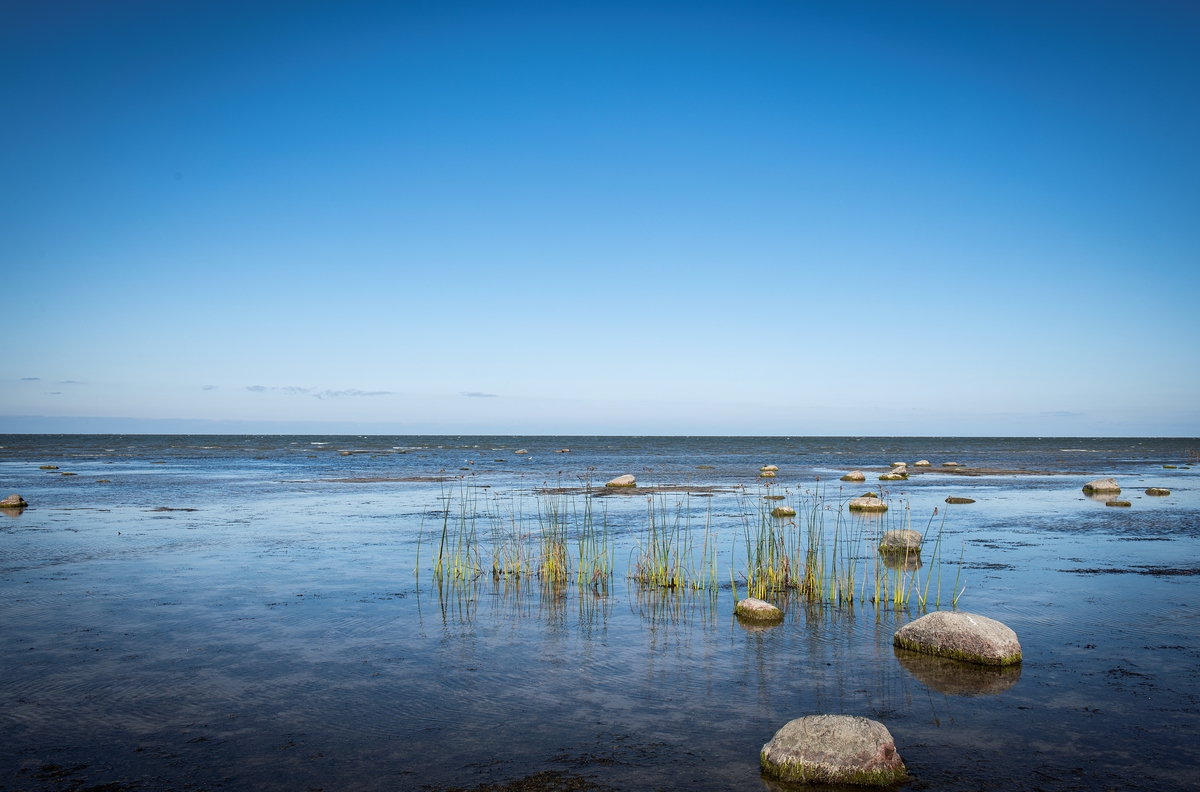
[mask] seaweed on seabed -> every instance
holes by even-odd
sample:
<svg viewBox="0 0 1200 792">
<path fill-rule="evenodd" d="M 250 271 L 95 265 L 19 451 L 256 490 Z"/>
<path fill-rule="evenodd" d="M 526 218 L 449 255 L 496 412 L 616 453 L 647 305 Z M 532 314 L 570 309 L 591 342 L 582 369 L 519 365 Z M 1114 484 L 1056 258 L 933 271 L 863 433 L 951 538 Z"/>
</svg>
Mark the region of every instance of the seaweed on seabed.
<svg viewBox="0 0 1200 792">
<path fill-rule="evenodd" d="M 495 783 L 484 783 L 471 787 L 445 787 L 442 792 L 610 792 L 612 788 L 580 776 L 560 771 L 542 771 L 517 779 Z"/>
</svg>

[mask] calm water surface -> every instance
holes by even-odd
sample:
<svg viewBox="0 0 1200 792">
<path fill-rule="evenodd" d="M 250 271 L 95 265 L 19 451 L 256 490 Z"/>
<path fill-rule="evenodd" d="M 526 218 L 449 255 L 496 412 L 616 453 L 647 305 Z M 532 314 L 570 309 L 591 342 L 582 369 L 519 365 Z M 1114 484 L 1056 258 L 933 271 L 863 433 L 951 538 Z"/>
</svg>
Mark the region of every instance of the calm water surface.
<svg viewBox="0 0 1200 792">
<path fill-rule="evenodd" d="M 619 789 L 761 789 L 757 750 L 789 719 L 816 712 L 860 714 L 885 722 L 913 776 L 905 789 L 1200 789 L 1200 466 L 1182 469 L 1200 441 L 1137 439 L 644 438 L 24 436 L 0 435 L 0 489 L 24 495 L 31 508 L 0 516 L 0 789 L 422 789 L 502 783 L 550 770 Z M 944 542 L 955 550 L 943 569 L 947 589 L 961 566 L 962 608 L 999 619 L 1018 632 L 1025 654 L 1019 673 L 973 674 L 893 652 L 892 632 L 920 613 L 785 604 L 787 620 L 774 630 L 747 631 L 734 620 L 728 578 L 739 529 L 737 485 L 754 494 L 760 464 L 779 465 L 776 486 L 803 491 L 827 480 L 830 499 L 858 494 L 863 485 L 838 491 L 842 471 L 932 460 L 931 471 L 887 485 L 894 504 L 908 502 L 918 529 L 949 494 L 973 497 L 975 505 L 950 507 Z M 417 535 L 440 526 L 441 497 L 460 475 L 488 487 L 487 497 L 535 509 L 539 486 L 604 481 L 623 472 L 637 475 L 639 484 L 718 488 L 711 499 L 667 493 L 702 517 L 711 508 L 725 587 L 714 597 L 644 593 L 626 579 L 628 560 L 645 525 L 646 497 L 622 494 L 601 500 L 615 535 L 617 568 L 610 592 L 494 586 L 489 579 L 465 593 L 431 586 L 428 538 L 417 559 Z M 1081 495 L 1086 479 L 1116 476 L 1133 507 L 1114 509 Z M 938 468 L 946 460 L 1002 472 L 978 476 L 951 475 Z M 1172 489 L 1165 499 L 1144 496 L 1149 485 Z"/>
</svg>

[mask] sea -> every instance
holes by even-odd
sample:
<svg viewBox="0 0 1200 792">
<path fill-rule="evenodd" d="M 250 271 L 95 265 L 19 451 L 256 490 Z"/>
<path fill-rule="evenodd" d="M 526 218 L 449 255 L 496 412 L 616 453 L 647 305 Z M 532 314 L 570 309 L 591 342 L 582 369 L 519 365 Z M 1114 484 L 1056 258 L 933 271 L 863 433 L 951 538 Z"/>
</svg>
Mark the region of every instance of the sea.
<svg viewBox="0 0 1200 792">
<path fill-rule="evenodd" d="M 783 724 L 810 713 L 862 715 L 886 725 L 911 776 L 900 790 L 1200 790 L 1200 439 L 1058 438 L 0 435 L 0 497 L 17 492 L 29 506 L 0 510 L 0 790 L 779 790 L 761 775 L 758 752 Z M 732 613 L 748 582 L 747 538 L 763 502 L 795 504 L 797 532 L 819 517 L 825 530 L 846 531 L 839 551 L 856 569 L 853 590 L 815 600 L 781 588 L 766 595 L 786 613 L 778 626 L 747 625 Z M 893 648 L 894 631 L 929 611 L 956 609 L 1003 621 L 1020 639 L 1024 662 L 1006 672 L 947 664 Z M 873 526 L 849 515 L 844 505 L 869 488 L 890 504 L 882 524 L 924 533 L 921 562 L 899 571 L 905 602 L 873 595 L 879 556 L 873 542 L 844 540 Z M 608 560 L 605 574 L 548 582 L 535 569 L 546 522 L 558 520 L 575 566 L 585 512 Z M 650 587 L 635 576 L 651 542 L 651 520 L 690 549 L 688 586 Z M 529 564 L 523 575 L 491 573 L 502 547 L 524 546 Z M 1107 476 L 1119 481 L 1120 496 L 1087 497 L 1083 484 Z M 907 462 L 908 479 L 879 481 L 895 462 Z M 637 477 L 633 490 L 604 487 L 623 473 Z M 467 560 L 458 578 L 439 558 Z M 841 481 L 853 469 L 866 474 L 863 483 Z"/>
</svg>

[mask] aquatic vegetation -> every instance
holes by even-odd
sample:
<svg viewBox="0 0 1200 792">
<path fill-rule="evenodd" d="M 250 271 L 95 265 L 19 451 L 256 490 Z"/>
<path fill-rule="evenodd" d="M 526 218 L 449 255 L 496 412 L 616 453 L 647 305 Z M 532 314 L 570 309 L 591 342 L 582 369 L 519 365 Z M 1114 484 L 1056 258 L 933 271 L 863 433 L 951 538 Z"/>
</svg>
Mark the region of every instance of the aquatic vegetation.
<svg viewBox="0 0 1200 792">
<path fill-rule="evenodd" d="M 673 513 L 668 508 L 664 498 L 647 498 L 647 526 L 643 541 L 639 538 L 630 567 L 630 577 L 643 587 L 682 590 L 713 590 L 717 589 L 716 536 L 711 527 L 711 501 L 707 506 L 704 529 L 697 549 L 691 523 L 690 497 L 676 501 Z"/>
</svg>

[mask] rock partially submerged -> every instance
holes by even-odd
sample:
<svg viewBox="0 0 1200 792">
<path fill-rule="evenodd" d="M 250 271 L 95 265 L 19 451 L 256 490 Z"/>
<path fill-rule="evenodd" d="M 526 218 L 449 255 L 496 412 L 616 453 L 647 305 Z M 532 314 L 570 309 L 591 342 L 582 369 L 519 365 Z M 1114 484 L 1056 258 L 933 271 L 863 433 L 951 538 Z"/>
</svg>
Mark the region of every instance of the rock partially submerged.
<svg viewBox="0 0 1200 792">
<path fill-rule="evenodd" d="M 946 504 L 971 504 L 976 502 L 974 499 L 963 497 L 950 496 L 945 499 Z"/>
<path fill-rule="evenodd" d="M 1021 648 L 1015 632 L 1001 622 L 978 615 L 960 611 L 936 611 L 907 624 L 894 634 L 893 645 L 905 649 L 982 665 L 1005 666 L 1020 663 L 1022 658 Z"/>
<path fill-rule="evenodd" d="M 861 471 L 855 470 L 842 476 L 840 480 L 845 481 L 850 481 L 861 482 L 866 480 L 865 476 Z"/>
<path fill-rule="evenodd" d="M 1106 478 L 1104 479 L 1096 479 L 1085 484 L 1081 490 L 1085 493 L 1120 493 L 1121 489 L 1116 480 L 1112 478 Z"/>
<path fill-rule="evenodd" d="M 777 506 L 771 511 L 771 515 L 776 518 L 795 517 L 796 513 L 795 509 L 789 506 Z"/>
<path fill-rule="evenodd" d="M 922 459 L 917 461 L 913 466 L 920 467 L 930 467 L 931 463 L 927 460 Z"/>
<path fill-rule="evenodd" d="M 847 507 L 852 511 L 873 512 L 883 512 L 887 511 L 887 505 L 879 497 L 872 493 L 869 493 L 864 495 L 850 500 Z"/>
<path fill-rule="evenodd" d="M 563 448 L 555 451 L 555 453 L 570 453 L 571 449 L 567 448 Z"/>
<path fill-rule="evenodd" d="M 1105 502 L 1105 506 L 1112 507 L 1131 507 L 1131 502 L 1124 500 L 1117 500 L 1109 500 Z"/>
<path fill-rule="evenodd" d="M 879 476 L 879 480 L 884 481 L 904 480 L 908 478 L 907 466 L 902 463 L 898 466 L 894 467 L 889 471 Z"/>
<path fill-rule="evenodd" d="M 778 466 L 772 464 L 770 465 L 761 466 L 760 471 L 771 472 L 776 472 L 779 470 Z"/>
<path fill-rule="evenodd" d="M 889 786 L 905 779 L 907 773 L 891 735 L 883 724 L 863 717 L 842 715 L 811 715 L 790 721 L 778 731 L 760 752 L 760 765 L 764 775 L 784 782 L 846 784 L 869 786 Z"/>
<path fill-rule="evenodd" d="M 922 534 L 914 530 L 899 529 L 885 531 L 881 538 L 879 549 L 880 553 L 908 554 L 919 553 L 923 539 Z"/>
<path fill-rule="evenodd" d="M 634 476 L 630 474 L 626 474 L 617 477 L 607 482 L 605 486 L 608 487 L 636 487 L 636 481 Z"/>
<path fill-rule="evenodd" d="M 38 469 L 45 470 L 57 470 L 60 468 L 56 465 L 41 465 Z"/>
<path fill-rule="evenodd" d="M 529 454 L 529 451 L 525 449 L 519 449 L 514 452 L 514 453 L 518 455 L 525 455 Z"/>
<path fill-rule="evenodd" d="M 11 494 L 0 501 L 0 508 L 13 509 L 22 509 L 29 505 L 27 503 L 19 494 Z"/>
<path fill-rule="evenodd" d="M 959 463 L 951 461 L 952 462 L 943 462 L 942 465 L 944 467 L 958 467 Z"/>
<path fill-rule="evenodd" d="M 763 600 L 755 598 L 746 598 L 738 602 L 735 607 L 735 615 L 740 618 L 752 621 L 763 622 L 780 622 L 784 617 L 783 611 L 774 605 Z"/>
<path fill-rule="evenodd" d="M 1145 494 L 1149 496 L 1169 496 L 1172 492 L 1168 489 L 1153 487 L 1146 489 Z"/>
</svg>

